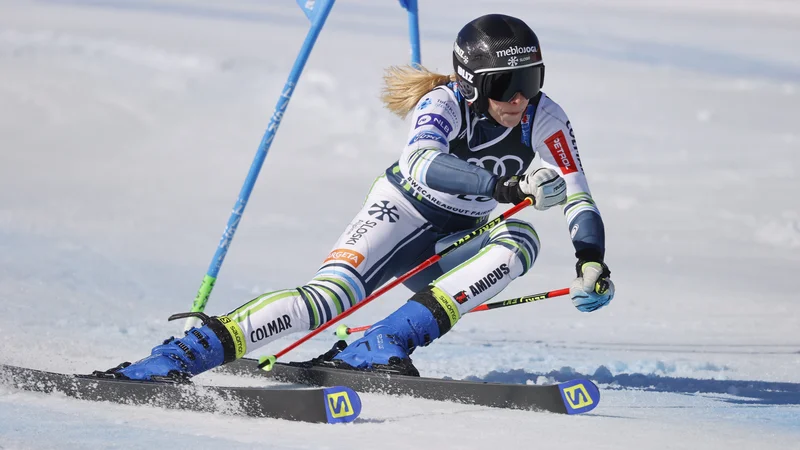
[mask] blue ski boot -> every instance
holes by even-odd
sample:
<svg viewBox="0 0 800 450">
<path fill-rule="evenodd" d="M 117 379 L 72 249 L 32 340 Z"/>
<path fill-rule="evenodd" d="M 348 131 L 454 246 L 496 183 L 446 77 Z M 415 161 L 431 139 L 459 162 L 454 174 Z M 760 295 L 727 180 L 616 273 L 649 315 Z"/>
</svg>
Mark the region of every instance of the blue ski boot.
<svg viewBox="0 0 800 450">
<path fill-rule="evenodd" d="M 414 366 L 409 356 L 415 348 L 427 345 L 447 332 L 458 318 L 456 303 L 444 292 L 434 287 L 429 287 L 415 295 L 404 305 L 386 318 L 370 327 L 361 338 L 348 345 L 341 341 L 329 352 L 314 360 L 313 363 L 341 368 L 376 371 L 412 376 L 419 376 L 419 372 Z"/>
<path fill-rule="evenodd" d="M 236 324 L 226 317 L 210 317 L 202 314 L 203 327 L 189 329 L 181 339 L 172 337 L 152 349 L 151 355 L 134 363 L 126 362 L 104 372 L 96 371 L 92 374 L 97 377 L 147 381 L 153 381 L 179 383 L 186 382 L 193 376 L 241 357 L 244 353 L 244 342 L 243 335 Z M 183 318 L 187 315 L 179 314 L 169 318 Z"/>
</svg>

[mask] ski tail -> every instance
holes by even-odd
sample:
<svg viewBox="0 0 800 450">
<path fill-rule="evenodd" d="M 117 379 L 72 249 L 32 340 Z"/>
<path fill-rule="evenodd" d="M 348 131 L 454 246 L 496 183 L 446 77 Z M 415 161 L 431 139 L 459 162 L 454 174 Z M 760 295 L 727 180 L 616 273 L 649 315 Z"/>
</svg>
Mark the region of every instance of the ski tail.
<svg viewBox="0 0 800 450">
<path fill-rule="evenodd" d="M 328 423 L 346 423 L 354 421 L 360 414 L 362 405 L 358 394 L 350 388 L 339 386 L 324 389 L 324 394 L 325 408 L 327 415 Z"/>
<path fill-rule="evenodd" d="M 593 410 L 598 404 L 600 400 L 600 392 L 597 386 L 591 381 L 583 379 L 577 379 L 558 384 L 561 395 L 567 414 L 581 414 Z"/>
</svg>

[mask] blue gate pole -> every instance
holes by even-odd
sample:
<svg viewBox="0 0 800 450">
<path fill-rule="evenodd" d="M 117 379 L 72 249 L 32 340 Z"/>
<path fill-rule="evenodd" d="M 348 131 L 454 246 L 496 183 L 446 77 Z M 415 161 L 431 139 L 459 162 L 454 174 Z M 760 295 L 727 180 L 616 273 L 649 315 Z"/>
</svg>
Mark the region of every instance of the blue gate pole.
<svg viewBox="0 0 800 450">
<path fill-rule="evenodd" d="M 408 13 L 409 36 L 411 48 L 411 65 L 417 67 L 421 65 L 421 57 L 420 42 L 418 8 L 418 0 L 401 0 L 401 4 L 407 9 Z"/>
<path fill-rule="evenodd" d="M 191 312 L 203 312 L 205 308 L 230 245 L 239 224 L 260 171 L 295 88 L 312 49 L 334 4 L 335 0 L 318 0 L 314 2 L 304 2 L 314 10 L 309 9 L 298 2 L 311 21 L 311 26 L 296 59 L 257 151 L 239 195 L 238 199 L 232 211 L 215 253 L 193 303 Z M 196 318 L 189 318 L 186 323 L 185 330 L 200 324 L 200 320 Z"/>
</svg>

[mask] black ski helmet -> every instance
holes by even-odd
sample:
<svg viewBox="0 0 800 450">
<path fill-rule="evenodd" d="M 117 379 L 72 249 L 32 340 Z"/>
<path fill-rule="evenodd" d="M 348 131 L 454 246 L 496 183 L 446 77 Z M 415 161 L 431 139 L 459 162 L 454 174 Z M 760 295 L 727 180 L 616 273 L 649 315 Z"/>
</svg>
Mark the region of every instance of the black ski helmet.
<svg viewBox="0 0 800 450">
<path fill-rule="evenodd" d="M 502 14 L 488 14 L 475 19 L 464 26 L 457 35 L 453 50 L 453 63 L 458 82 L 458 90 L 465 99 L 471 102 L 476 111 L 483 113 L 488 111 L 488 98 L 500 101 L 508 101 L 519 91 L 528 99 L 537 95 L 543 85 L 544 69 L 539 41 L 535 33 L 522 20 Z"/>
</svg>

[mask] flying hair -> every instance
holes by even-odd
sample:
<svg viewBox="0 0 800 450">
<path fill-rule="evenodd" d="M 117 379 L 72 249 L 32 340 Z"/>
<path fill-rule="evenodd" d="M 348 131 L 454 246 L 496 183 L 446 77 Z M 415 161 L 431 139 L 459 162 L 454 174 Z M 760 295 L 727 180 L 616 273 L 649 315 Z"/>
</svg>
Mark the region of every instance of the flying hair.
<svg viewBox="0 0 800 450">
<path fill-rule="evenodd" d="M 391 66 L 385 70 L 384 79 L 385 84 L 382 92 L 381 99 L 387 109 L 402 118 L 406 117 L 413 109 L 422 97 L 437 87 L 456 80 L 456 74 L 446 75 L 432 72 L 421 66 L 415 67 L 408 65 L 401 66 Z"/>
</svg>

